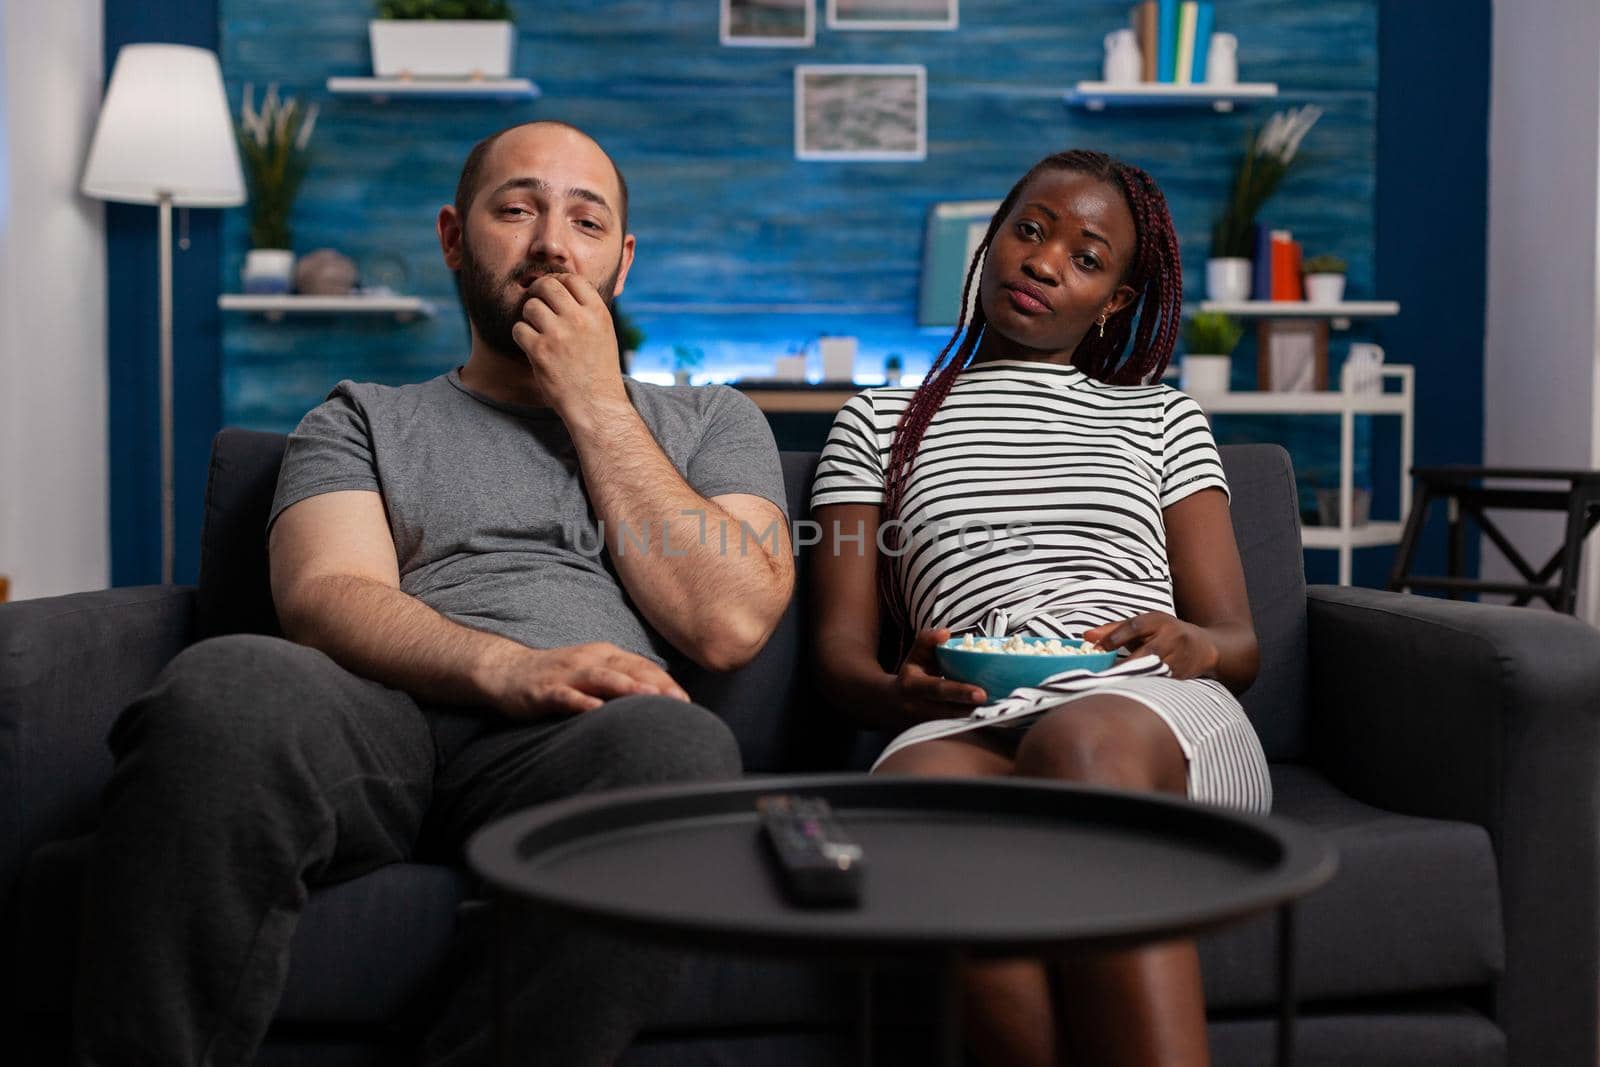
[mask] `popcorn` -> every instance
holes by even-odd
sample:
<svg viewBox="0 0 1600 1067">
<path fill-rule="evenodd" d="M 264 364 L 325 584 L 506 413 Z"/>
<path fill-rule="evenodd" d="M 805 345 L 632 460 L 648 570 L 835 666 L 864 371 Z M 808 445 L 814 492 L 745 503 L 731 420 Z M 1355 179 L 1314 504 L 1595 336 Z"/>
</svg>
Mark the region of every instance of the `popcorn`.
<svg viewBox="0 0 1600 1067">
<path fill-rule="evenodd" d="M 1098 653 L 1106 651 L 1090 641 L 1065 642 L 1053 637 L 1034 643 L 1027 642 L 1022 635 L 1014 634 L 1004 638 L 990 637 L 976 637 L 970 633 L 965 635 L 955 647 L 966 651 L 1026 655 L 1077 655 Z"/>
</svg>

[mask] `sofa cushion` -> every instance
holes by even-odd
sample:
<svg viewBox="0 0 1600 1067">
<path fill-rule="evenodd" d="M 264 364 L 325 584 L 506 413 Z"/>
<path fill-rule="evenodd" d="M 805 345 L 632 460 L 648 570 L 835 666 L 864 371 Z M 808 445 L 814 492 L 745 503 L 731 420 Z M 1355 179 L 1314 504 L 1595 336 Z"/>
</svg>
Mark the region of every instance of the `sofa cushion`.
<svg viewBox="0 0 1600 1067">
<path fill-rule="evenodd" d="M 386 866 L 361 877 L 312 892 L 297 930 L 278 1021 L 294 1023 L 383 1023 L 397 1019 L 446 955 L 458 911 L 473 882 L 463 870 L 437 865 L 406 863 Z M 76 958 L 63 947 L 76 945 L 91 838 L 86 836 L 46 845 L 29 859 L 21 891 L 21 913 L 28 918 L 20 932 L 17 965 L 23 1011 L 34 1014 L 60 1015 L 69 1009 Z"/>
</svg>

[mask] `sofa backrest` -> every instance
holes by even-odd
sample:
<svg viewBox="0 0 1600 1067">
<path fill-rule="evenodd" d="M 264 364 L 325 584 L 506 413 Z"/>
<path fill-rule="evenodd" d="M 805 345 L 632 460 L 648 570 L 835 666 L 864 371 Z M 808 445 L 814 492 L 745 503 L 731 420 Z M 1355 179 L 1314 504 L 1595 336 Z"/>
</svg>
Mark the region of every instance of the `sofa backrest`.
<svg viewBox="0 0 1600 1067">
<path fill-rule="evenodd" d="M 1305 592 L 1294 477 L 1287 454 L 1276 445 L 1232 445 L 1221 450 L 1232 493 L 1233 525 L 1243 560 L 1262 661 L 1260 675 L 1243 700 L 1271 759 L 1293 759 L 1304 752 Z M 694 698 L 723 715 L 740 740 L 748 770 L 759 772 L 840 768 L 857 763 L 855 734 L 816 696 L 805 656 L 807 557 L 797 559 L 797 592 L 769 643 L 748 666 L 727 674 L 708 673 L 684 662 L 673 670 Z M 269 594 L 265 526 L 286 441 L 282 435 L 226 428 L 214 443 L 206 502 L 196 620 L 199 638 L 237 632 L 281 633 Z M 814 453 L 785 452 L 782 459 L 791 519 L 806 518 L 816 458 Z"/>
</svg>

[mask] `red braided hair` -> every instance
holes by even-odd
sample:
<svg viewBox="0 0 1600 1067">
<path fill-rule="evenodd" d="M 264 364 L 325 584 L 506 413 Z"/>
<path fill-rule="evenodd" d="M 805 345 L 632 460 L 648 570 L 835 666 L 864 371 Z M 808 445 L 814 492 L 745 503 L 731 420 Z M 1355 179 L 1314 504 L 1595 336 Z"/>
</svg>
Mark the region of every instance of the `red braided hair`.
<svg viewBox="0 0 1600 1067">
<path fill-rule="evenodd" d="M 911 399 L 896 426 L 886 471 L 882 521 L 886 524 L 898 519 L 913 462 L 929 423 L 978 348 L 988 324 L 980 302 L 972 304 L 971 320 L 966 319 L 969 299 L 981 265 L 996 234 L 1030 181 L 1044 171 L 1067 171 L 1098 179 L 1120 190 L 1132 216 L 1137 239 L 1134 254 L 1122 282 L 1135 290 L 1133 302 L 1105 320 L 1103 335 L 1092 330 L 1078 343 L 1071 364 L 1091 377 L 1111 384 L 1137 384 L 1158 379 L 1170 360 L 1177 336 L 1181 311 L 1182 285 L 1178 242 L 1164 196 L 1148 172 L 1097 151 L 1075 149 L 1050 155 L 1035 164 L 1011 189 L 995 213 L 966 273 L 956 328 Z M 879 557 L 878 578 L 880 592 L 907 639 L 908 613 L 900 595 L 898 570 L 887 552 Z M 899 526 L 888 528 L 887 547 L 899 547 Z"/>
</svg>

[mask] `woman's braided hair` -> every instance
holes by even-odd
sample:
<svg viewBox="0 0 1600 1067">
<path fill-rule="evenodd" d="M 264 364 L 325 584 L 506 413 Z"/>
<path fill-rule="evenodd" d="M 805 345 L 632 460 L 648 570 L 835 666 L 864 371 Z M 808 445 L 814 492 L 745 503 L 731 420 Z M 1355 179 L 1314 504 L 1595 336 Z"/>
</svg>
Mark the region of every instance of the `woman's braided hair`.
<svg viewBox="0 0 1600 1067">
<path fill-rule="evenodd" d="M 994 214 L 966 274 L 956 328 L 911 399 L 897 425 L 886 470 L 882 522 L 897 520 L 914 459 L 929 423 L 978 348 L 987 326 L 981 302 L 971 304 L 971 321 L 966 317 L 972 290 L 989 247 L 1028 183 L 1044 171 L 1067 171 L 1098 179 L 1121 191 L 1135 223 L 1136 247 L 1122 282 L 1137 294 L 1128 306 L 1105 320 L 1103 332 L 1088 332 L 1072 354 L 1072 365 L 1091 377 L 1111 384 L 1137 384 L 1158 379 L 1170 360 L 1178 332 L 1182 295 L 1179 246 L 1164 195 L 1147 172 L 1097 151 L 1075 149 L 1050 155 L 1034 165 L 1012 188 Z M 878 580 L 881 594 L 903 630 L 909 623 L 898 585 L 898 571 L 887 553 L 879 559 Z M 899 546 L 899 524 L 887 529 L 891 548 Z"/>
</svg>

